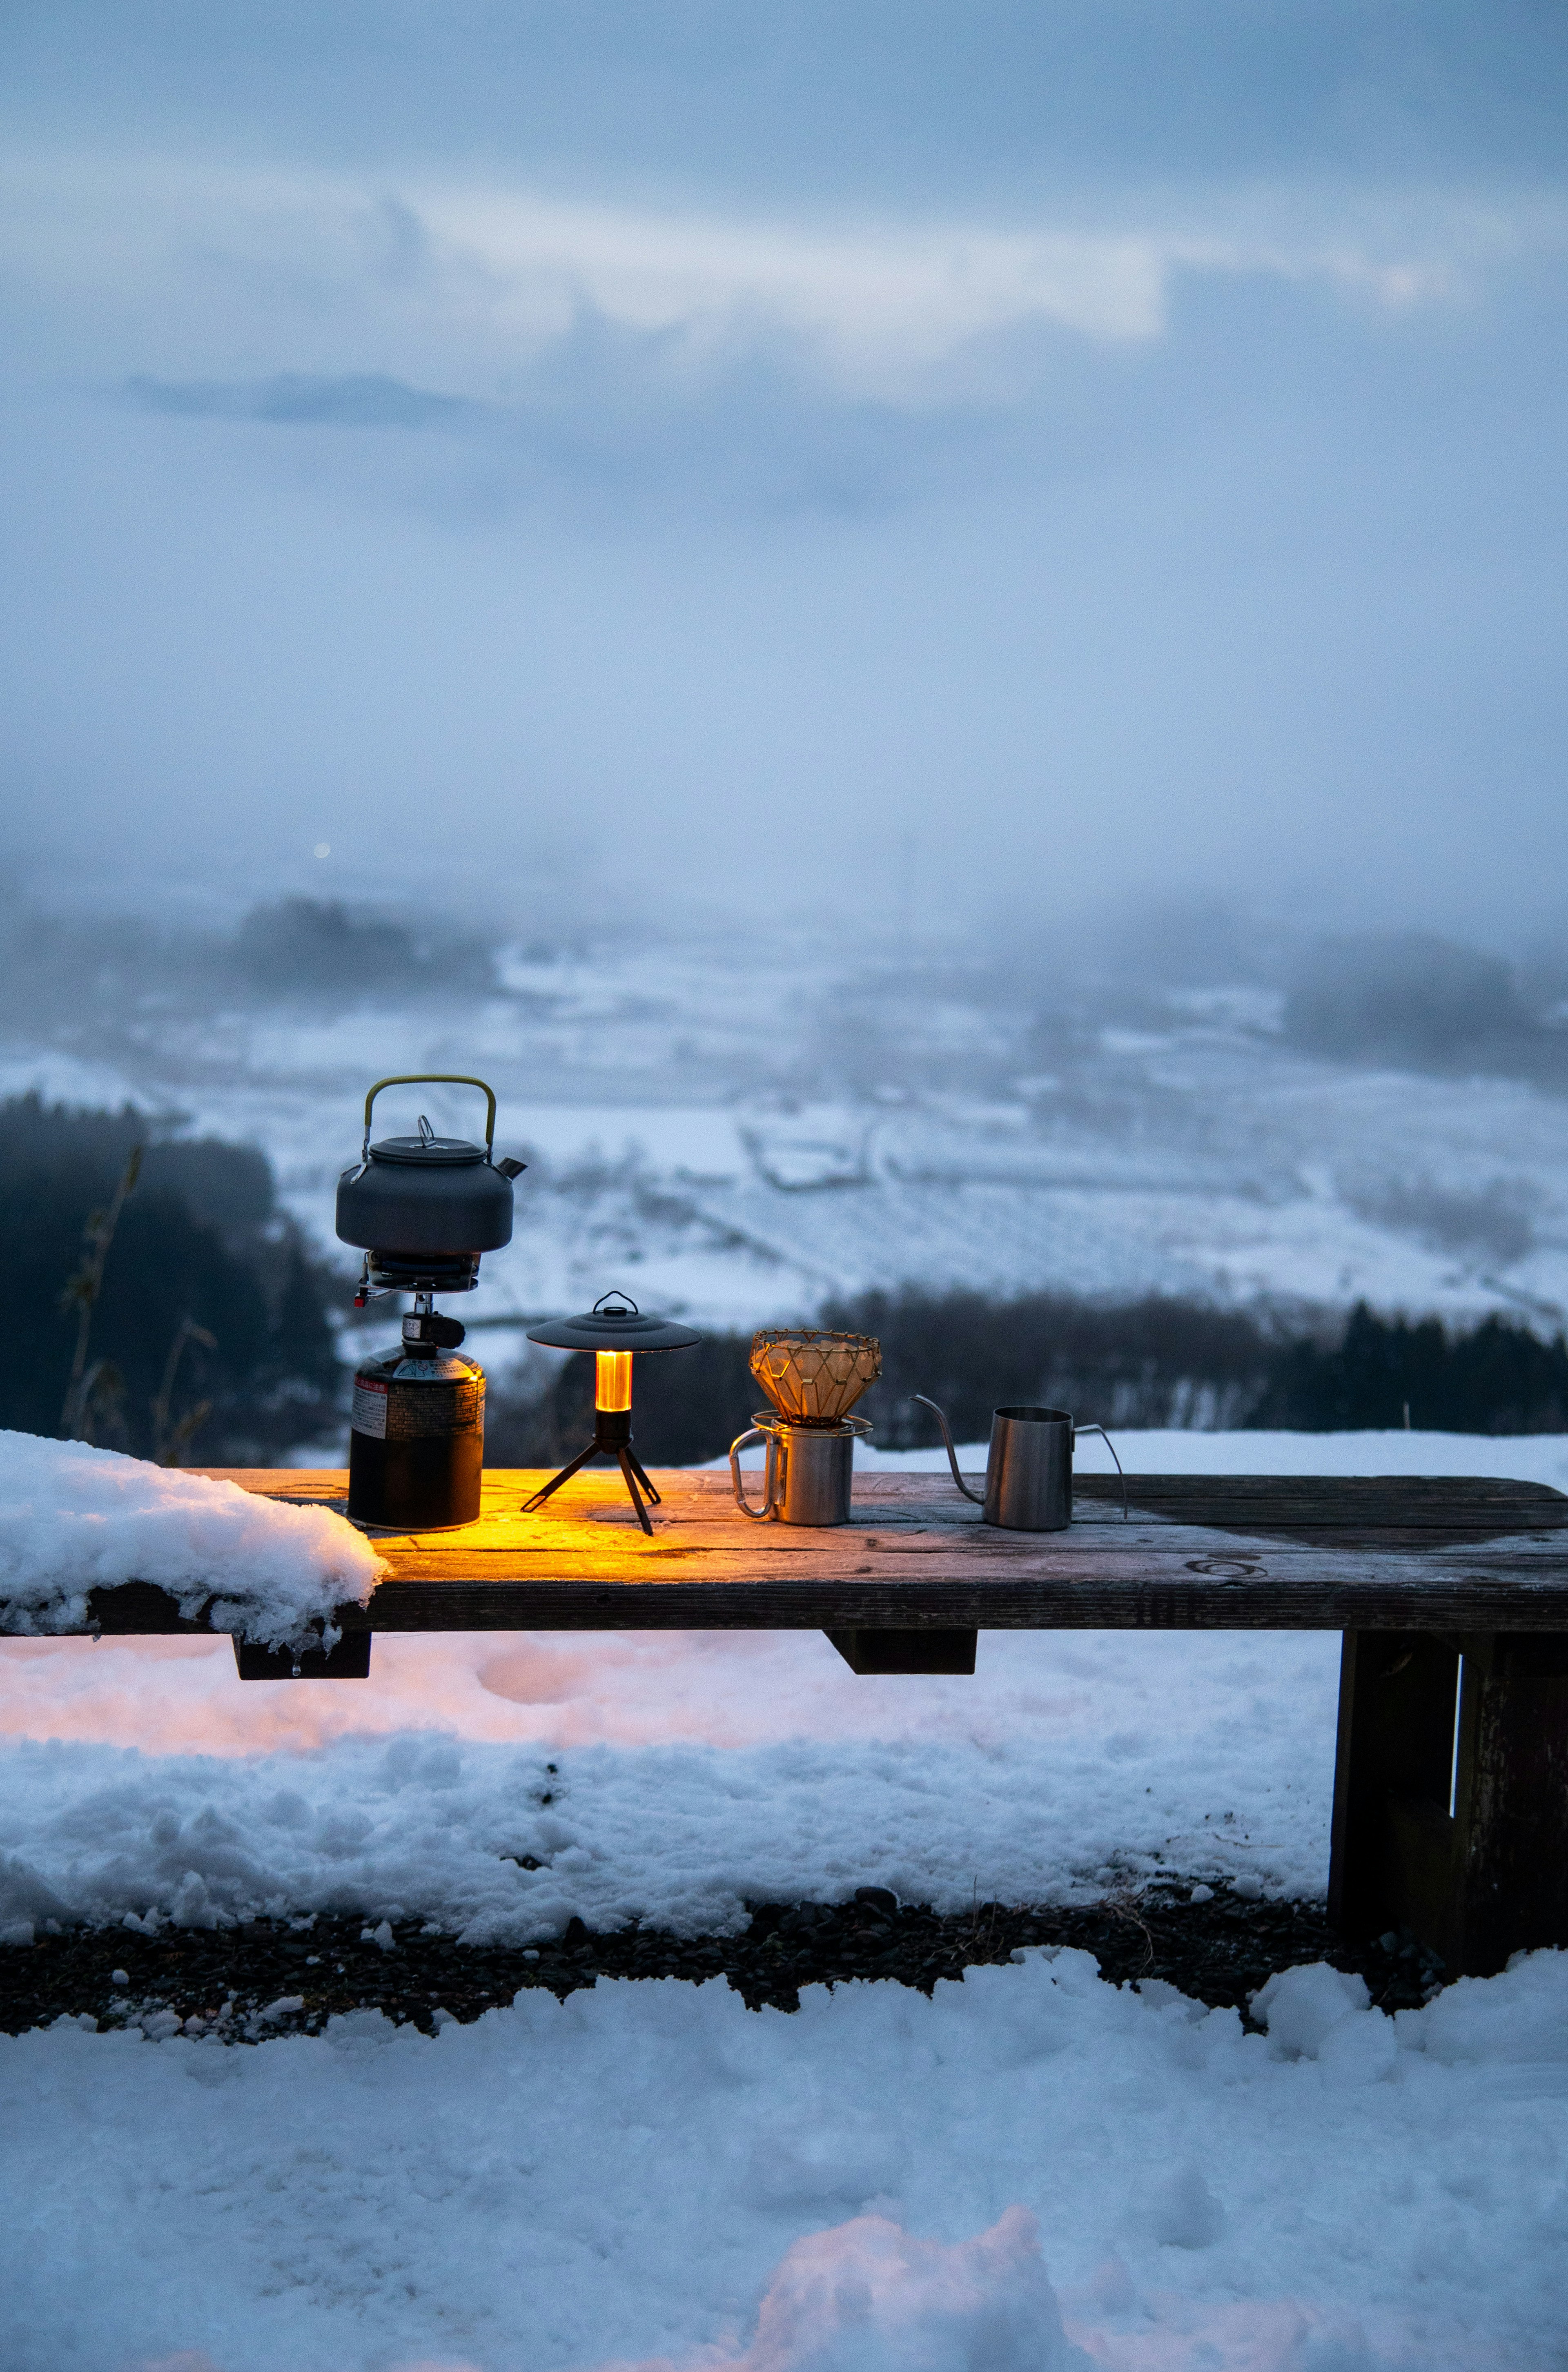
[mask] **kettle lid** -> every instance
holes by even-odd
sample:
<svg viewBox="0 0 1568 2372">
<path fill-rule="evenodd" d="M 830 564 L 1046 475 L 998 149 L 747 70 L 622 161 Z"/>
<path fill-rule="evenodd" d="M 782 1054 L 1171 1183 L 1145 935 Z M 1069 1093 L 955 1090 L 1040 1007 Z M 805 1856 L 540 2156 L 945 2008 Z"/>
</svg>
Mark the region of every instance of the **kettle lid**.
<svg viewBox="0 0 1568 2372">
<path fill-rule="evenodd" d="M 417 1135 L 394 1136 L 380 1140 L 367 1147 L 370 1159 L 409 1165 L 430 1166 L 459 1166 L 485 1162 L 487 1156 L 486 1148 L 463 1139 L 436 1135 L 426 1116 L 420 1115 Z"/>
</svg>

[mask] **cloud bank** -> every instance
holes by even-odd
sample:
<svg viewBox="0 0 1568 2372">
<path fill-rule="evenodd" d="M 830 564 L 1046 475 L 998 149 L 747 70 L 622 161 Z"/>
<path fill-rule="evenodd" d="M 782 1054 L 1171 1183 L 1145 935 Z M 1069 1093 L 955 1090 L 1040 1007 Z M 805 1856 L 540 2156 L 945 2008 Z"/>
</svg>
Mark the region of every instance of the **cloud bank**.
<svg viewBox="0 0 1568 2372">
<path fill-rule="evenodd" d="M 1391 918 L 1504 937 L 1550 918 L 1568 846 L 1558 756 L 1568 723 L 1551 622 L 1561 604 L 1565 238 L 1562 29 L 1542 11 L 1187 6 L 784 9 L 753 26 L 705 6 L 657 22 L 626 8 L 360 7 L 166 10 L 155 28 L 66 3 L 10 28 L 0 279 L 17 333 L 0 387 L 6 532 L 28 598 L 4 627 L 12 861 L 55 883 L 94 873 L 139 897 L 300 888 L 493 899 L 517 879 L 591 912 L 606 872 L 638 877 L 668 901 L 854 909 L 860 883 L 912 833 L 958 928 L 1005 901 L 1042 914 L 1153 888 L 1209 890 L 1357 924 Z"/>
</svg>

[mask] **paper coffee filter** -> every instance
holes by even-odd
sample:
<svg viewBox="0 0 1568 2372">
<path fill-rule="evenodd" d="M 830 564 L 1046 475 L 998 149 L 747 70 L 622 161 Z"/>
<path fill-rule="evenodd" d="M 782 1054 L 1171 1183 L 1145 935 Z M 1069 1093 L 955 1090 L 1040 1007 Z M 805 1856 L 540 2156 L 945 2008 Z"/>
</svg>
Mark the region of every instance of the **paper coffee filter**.
<svg viewBox="0 0 1568 2372">
<path fill-rule="evenodd" d="M 882 1371 L 878 1339 L 867 1335 L 807 1329 L 761 1331 L 753 1336 L 749 1369 L 783 1417 L 795 1424 L 828 1425 L 839 1422 Z"/>
</svg>

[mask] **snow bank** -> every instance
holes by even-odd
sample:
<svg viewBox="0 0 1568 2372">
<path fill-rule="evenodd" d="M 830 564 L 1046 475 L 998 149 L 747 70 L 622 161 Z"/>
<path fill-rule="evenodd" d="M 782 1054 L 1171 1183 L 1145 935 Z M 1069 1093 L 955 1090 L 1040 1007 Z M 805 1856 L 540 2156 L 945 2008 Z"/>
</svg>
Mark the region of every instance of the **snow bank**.
<svg viewBox="0 0 1568 2372">
<path fill-rule="evenodd" d="M 1292 2051 L 1156 1983 L 1138 1993 L 1104 1984 L 1086 1955 L 1063 1950 L 938 1985 L 931 2001 L 889 1983 L 808 1990 L 797 2016 L 749 2013 L 726 1985 L 603 1982 L 560 2004 L 540 1992 L 431 2039 L 367 2012 L 250 2049 L 56 2028 L 0 2042 L 0 2227 L 10 2237 L 5 2311 L 7 2372 L 1535 2372 L 1560 2360 L 1568 2192 L 1568 1955 L 1543 1953 L 1393 2020 L 1348 2000 L 1310 2050 Z M 1276 2002 L 1317 1992 L 1312 1971 L 1279 1982 Z"/>
<path fill-rule="evenodd" d="M 344 1602 L 366 1603 L 380 1564 L 365 1538 L 329 1508 L 287 1506 L 250 1494 L 237 1485 L 161 1467 L 89 1446 L 0 1430 L 0 1629 L 27 1634 L 84 1626 L 90 1590 L 136 1580 L 159 1585 L 177 1599 L 182 1615 L 197 1617 L 216 1592 L 209 1618 L 215 1628 L 276 1645 L 303 1644 L 316 1622 Z"/>
<path fill-rule="evenodd" d="M 0 1751 L 0 1936 L 31 1936 L 28 1922 L 159 1917 L 199 1925 L 258 1912 L 356 1911 L 375 1919 L 420 1915 L 470 1939 L 527 1944 L 558 1934 L 574 1913 L 598 1930 L 640 1916 L 685 1934 L 740 1927 L 747 1899 L 840 1901 L 865 1882 L 952 1911 L 981 1901 L 1097 1898 L 1120 1878 L 1143 1880 L 1170 1872 L 1298 1896 L 1320 1894 L 1326 1882 L 1338 1641 L 1331 1637 L 1119 1634 L 1012 1636 L 987 1645 L 988 1681 L 857 1680 L 819 1636 L 789 1641 L 748 1667 L 659 1641 L 648 1690 L 709 1684 L 722 1745 L 656 1738 L 644 1744 L 505 1745 L 425 1735 L 337 1738 L 316 1752 L 222 1757 L 145 1753 L 75 1740 L 18 1741 Z M 550 1685 L 553 1642 L 507 1645 L 503 1680 L 523 1693 Z M 127 1712 L 156 1733 L 160 1665 L 147 1666 Z M 772 1690 L 778 1734 L 752 1747 L 734 1742 Z M 309 1683 L 243 1690 L 219 1669 L 226 1702 L 310 1693 Z M 55 1651 L 34 1646 L 24 1667 L 49 1703 L 46 1671 Z M 347 1684 L 316 1686 L 317 1699 L 359 1692 Z M 406 1703 L 417 1703 L 418 1666 L 411 1662 Z"/>
</svg>

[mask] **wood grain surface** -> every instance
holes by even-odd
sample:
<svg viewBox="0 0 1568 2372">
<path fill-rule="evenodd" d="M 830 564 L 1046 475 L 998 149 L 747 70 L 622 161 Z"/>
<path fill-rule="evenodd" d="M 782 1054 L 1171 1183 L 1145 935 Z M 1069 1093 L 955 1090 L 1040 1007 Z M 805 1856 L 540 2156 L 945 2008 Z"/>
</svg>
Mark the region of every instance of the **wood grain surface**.
<svg viewBox="0 0 1568 2372">
<path fill-rule="evenodd" d="M 1568 1498 L 1543 1486 L 1483 1478 L 1130 1476 L 1131 1520 L 1123 1520 L 1115 1477 L 1078 1477 L 1071 1529 L 1031 1535 L 990 1528 L 944 1475 L 876 1473 L 856 1477 L 853 1522 L 829 1530 L 749 1522 L 734 1506 L 727 1473 L 655 1471 L 663 1499 L 651 1540 L 641 1535 L 615 1470 L 592 1469 L 531 1517 L 520 1511 L 543 1472 L 487 1471 L 481 1519 L 460 1530 L 376 1538 L 387 1571 L 367 1609 L 343 1609 L 343 1627 L 381 1631 L 681 1629 L 1248 1628 L 1568 1633 Z M 188 1630 L 163 1592 L 134 1582 L 94 1594 L 91 1617 L 109 1634 Z M 342 1471 L 206 1470 L 269 1497 L 344 1506 Z"/>
</svg>

